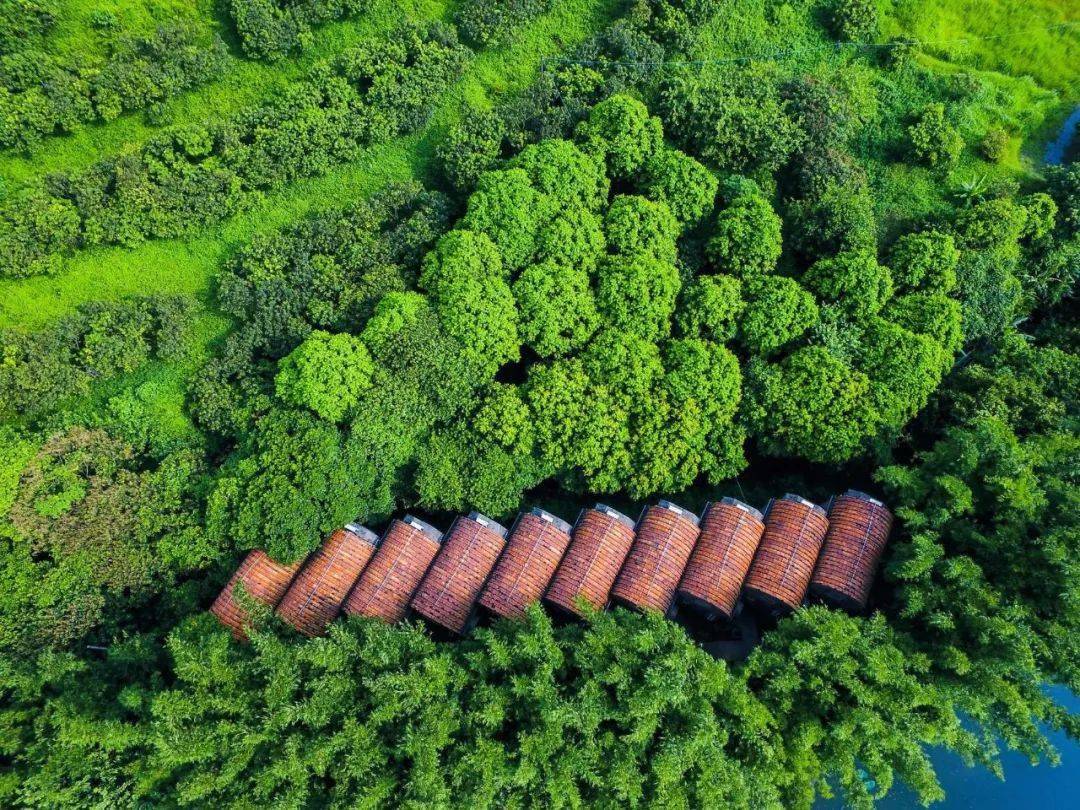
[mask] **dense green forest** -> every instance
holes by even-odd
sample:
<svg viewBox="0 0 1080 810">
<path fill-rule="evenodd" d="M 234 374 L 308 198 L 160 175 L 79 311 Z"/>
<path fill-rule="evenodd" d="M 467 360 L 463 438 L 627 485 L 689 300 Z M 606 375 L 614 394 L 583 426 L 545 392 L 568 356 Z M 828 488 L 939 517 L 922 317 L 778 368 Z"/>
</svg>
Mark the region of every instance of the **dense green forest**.
<svg viewBox="0 0 1080 810">
<path fill-rule="evenodd" d="M 1080 329 L 1074 289 L 1080 270 L 1080 137 L 1053 166 L 1043 151 L 1080 100 L 1080 11 L 1071 0 L 90 0 L 6 0 L 0 10 L 0 805 L 18 807 L 254 806 L 277 807 L 805 807 L 836 792 L 853 807 L 869 807 L 902 780 L 925 804 L 944 798 L 927 751 L 936 746 L 998 773 L 1004 748 L 1053 763 L 1046 728 L 1080 738 L 1080 719 L 1048 697 L 1054 684 L 1080 694 Z M 205 610 L 249 548 L 291 563 L 351 519 L 377 527 L 410 508 L 442 525 L 465 509 L 509 520 L 523 504 L 543 502 L 567 518 L 598 497 L 622 505 L 798 490 L 821 500 L 849 484 L 877 491 L 898 517 L 867 614 L 809 606 L 778 622 L 743 663 L 714 660 L 682 624 L 621 609 L 562 624 L 535 607 L 524 623 L 496 622 L 457 642 L 436 641 L 424 626 L 346 619 L 312 640 L 260 615 L 248 644 L 237 643 Z"/>
</svg>

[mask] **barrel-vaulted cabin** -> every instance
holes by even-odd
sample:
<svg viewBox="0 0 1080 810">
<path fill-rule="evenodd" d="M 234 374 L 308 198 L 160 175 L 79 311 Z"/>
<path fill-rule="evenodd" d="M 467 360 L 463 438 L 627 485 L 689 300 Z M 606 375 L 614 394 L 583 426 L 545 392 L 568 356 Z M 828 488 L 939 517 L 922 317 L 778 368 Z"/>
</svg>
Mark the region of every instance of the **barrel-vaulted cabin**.
<svg viewBox="0 0 1080 810">
<path fill-rule="evenodd" d="M 765 529 L 743 587 L 743 594 L 747 603 L 769 614 L 784 614 L 797 608 L 803 601 L 829 524 L 826 512 L 819 506 L 796 495 L 788 494 L 770 504 L 765 520 Z"/>
<path fill-rule="evenodd" d="M 581 513 L 571 535 L 571 541 L 548 587 L 543 601 L 556 610 L 576 616 L 581 614 L 578 604 L 578 599 L 598 610 L 604 609 L 619 571 L 634 541 L 634 520 L 602 503 Z"/>
<path fill-rule="evenodd" d="M 654 610 L 666 614 L 672 605 L 678 585 L 692 553 L 699 534 L 699 519 L 695 514 L 668 501 L 663 500 L 647 507 L 637 525 L 636 538 L 621 568 L 611 593 L 612 600 L 620 604 L 640 610 Z"/>
<path fill-rule="evenodd" d="M 726 497 L 707 506 L 700 521 L 700 535 L 677 589 L 676 597 L 679 604 L 697 611 L 709 620 L 720 619 L 728 621 L 733 617 L 744 581 L 765 528 L 764 517 L 760 511 L 734 498 Z"/>
<path fill-rule="evenodd" d="M 504 618 L 523 618 L 527 606 L 541 598 L 569 544 L 572 528 L 569 523 L 536 506 L 520 515 L 510 534 L 504 551 L 492 572 L 479 598 L 478 605 L 492 615 Z"/>
<path fill-rule="evenodd" d="M 856 612 L 865 609 L 874 575 L 890 534 L 893 518 L 891 511 L 880 501 L 860 491 L 850 490 L 836 498 L 828 513 L 829 525 L 810 585 L 810 597 Z"/>
<path fill-rule="evenodd" d="M 357 524 L 349 524 L 331 535 L 322 546 L 310 556 L 277 607 L 277 613 L 284 621 L 305 635 L 314 636 L 324 633 L 328 624 L 336 618 L 350 590 L 375 552 L 379 536 L 367 528 Z"/>
<path fill-rule="evenodd" d="M 249 616 L 236 591 L 241 584 L 247 597 L 271 609 L 275 608 L 286 592 L 303 561 L 287 565 L 276 562 L 263 551 L 257 549 L 249 552 L 212 604 L 211 611 L 232 633 L 239 640 L 246 639 L 246 626 Z"/>
<path fill-rule="evenodd" d="M 507 530 L 500 524 L 477 512 L 472 512 L 466 517 L 457 517 L 445 537 L 441 549 L 413 597 L 410 607 L 417 615 L 456 634 L 464 634 L 472 624 L 474 605 L 488 577 L 506 544 Z"/>
<path fill-rule="evenodd" d="M 424 521 L 407 514 L 402 520 L 395 519 L 385 533 L 374 555 L 363 571 L 346 599 L 343 609 L 347 615 L 360 615 L 380 619 L 388 623 L 396 623 L 405 617 L 412 597 L 440 548 L 442 533 Z"/>
</svg>

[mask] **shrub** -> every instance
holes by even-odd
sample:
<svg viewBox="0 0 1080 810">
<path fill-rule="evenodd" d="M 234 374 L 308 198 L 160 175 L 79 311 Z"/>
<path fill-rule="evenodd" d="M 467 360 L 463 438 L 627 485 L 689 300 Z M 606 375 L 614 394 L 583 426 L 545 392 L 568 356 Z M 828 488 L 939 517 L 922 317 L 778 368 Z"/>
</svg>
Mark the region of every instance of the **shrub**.
<svg viewBox="0 0 1080 810">
<path fill-rule="evenodd" d="M 452 125 L 446 135 L 436 146 L 436 156 L 441 165 L 443 173 L 452 186 L 459 190 L 469 190 L 482 173 L 493 167 L 501 152 L 505 129 L 502 119 L 496 112 L 470 109 L 462 117 L 461 121 Z"/>
<path fill-rule="evenodd" d="M 226 0 L 226 8 L 234 23 L 244 51 L 247 55 L 275 61 L 282 58 L 294 50 L 305 47 L 311 36 L 313 27 L 326 22 L 365 13 L 371 5 L 370 0 Z"/>
<path fill-rule="evenodd" d="M 964 147 L 964 142 L 960 134 L 946 118 L 945 106 L 940 103 L 932 103 L 923 108 L 917 119 L 907 130 L 912 155 L 916 160 L 933 168 L 948 169 L 956 163 Z"/>
<path fill-rule="evenodd" d="M 460 74 L 466 53 L 445 28 L 433 25 L 426 28 L 406 27 L 394 36 L 345 52 L 329 65 L 317 67 L 306 82 L 295 84 L 286 95 L 239 115 L 211 132 L 201 127 L 178 127 L 148 141 L 139 152 L 99 162 L 82 173 L 49 177 L 45 190 L 13 197 L 0 212 L 0 275 L 29 275 L 54 270 L 60 253 L 76 245 L 133 244 L 147 237 L 177 236 L 232 214 L 259 190 L 276 187 L 299 177 L 325 172 L 333 163 L 350 158 L 358 148 L 422 125 L 439 93 Z"/>
<path fill-rule="evenodd" d="M 878 15 L 877 0 L 832 0 L 830 14 L 833 33 L 839 40 L 851 42 L 873 42 L 878 34 Z"/>
<path fill-rule="evenodd" d="M 10 329 L 0 331 L 0 418 L 35 418 L 53 409 L 65 398 L 84 395 L 95 380 L 104 381 L 119 374 L 134 371 L 152 355 L 162 359 L 172 359 L 181 354 L 185 346 L 192 305 L 189 299 L 151 296 L 117 303 L 90 303 L 51 327 L 38 332 L 26 333 Z"/>
<path fill-rule="evenodd" d="M 57 130 L 71 132 L 82 124 L 95 120 L 112 120 L 124 112 L 150 106 L 211 80 L 218 75 L 228 57 L 227 47 L 220 37 L 207 37 L 199 27 L 183 23 L 161 24 L 150 36 L 117 38 L 105 63 L 88 70 L 80 65 L 62 65 L 44 52 L 28 51 L 25 55 L 34 57 L 37 80 L 25 84 L 8 81 L 6 91 L 0 88 L 0 147 L 20 147 L 26 150 Z"/>
<path fill-rule="evenodd" d="M 1002 127 L 996 126 L 988 129 L 984 135 L 980 144 L 983 155 L 989 162 L 998 163 L 1005 159 L 1010 142 L 1010 134 Z"/>
<path fill-rule="evenodd" d="M 465 41 L 477 49 L 505 45 L 512 41 L 518 30 L 537 17 L 549 11 L 552 5 L 552 0 L 503 0 L 503 2 L 493 3 L 482 0 L 464 0 L 455 13 L 455 21 Z"/>
<path fill-rule="evenodd" d="M 777 171 L 798 148 L 802 137 L 799 126 L 790 112 L 788 102 L 782 98 L 772 67 L 763 62 L 745 67 L 735 67 L 703 73 L 689 70 L 676 73 L 664 81 L 660 91 L 665 128 L 693 153 L 725 172 L 748 174 Z"/>
</svg>

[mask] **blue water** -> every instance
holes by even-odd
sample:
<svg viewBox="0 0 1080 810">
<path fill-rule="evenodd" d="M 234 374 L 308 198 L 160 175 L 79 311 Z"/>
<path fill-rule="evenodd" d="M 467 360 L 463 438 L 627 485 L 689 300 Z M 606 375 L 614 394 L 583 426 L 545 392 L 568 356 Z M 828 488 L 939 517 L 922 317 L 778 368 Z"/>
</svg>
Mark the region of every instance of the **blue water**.
<svg viewBox="0 0 1080 810">
<path fill-rule="evenodd" d="M 1033 767 L 1024 756 L 1015 752 L 1006 752 L 1001 757 L 1005 778 L 1003 782 L 984 768 L 967 768 L 955 754 L 938 749 L 931 752 L 931 758 L 947 798 L 933 807 L 938 810 L 1062 810 L 1080 808 L 1080 744 L 1067 738 L 1063 732 L 1047 734 L 1061 756 L 1061 763 L 1054 768 L 1046 763 Z M 908 810 L 919 806 L 914 793 L 898 783 L 877 806 L 883 810 Z M 1072 712 L 1080 712 L 1080 699 L 1064 688 L 1056 687 L 1049 692 L 1059 703 Z M 816 810 L 835 810 L 844 806 L 840 801 L 819 801 Z"/>
<path fill-rule="evenodd" d="M 1065 122 L 1056 139 L 1047 146 L 1044 158 L 1045 163 L 1049 165 L 1060 165 L 1064 160 L 1067 152 L 1075 137 L 1080 126 L 1080 106 L 1078 106 Z"/>
</svg>

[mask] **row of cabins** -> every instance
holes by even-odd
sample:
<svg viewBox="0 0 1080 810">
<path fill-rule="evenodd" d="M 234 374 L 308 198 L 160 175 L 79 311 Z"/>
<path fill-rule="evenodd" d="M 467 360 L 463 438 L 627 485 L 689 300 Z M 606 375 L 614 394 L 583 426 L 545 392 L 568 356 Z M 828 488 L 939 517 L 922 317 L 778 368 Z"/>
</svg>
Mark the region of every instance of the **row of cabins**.
<svg viewBox="0 0 1080 810">
<path fill-rule="evenodd" d="M 504 618 L 521 618 L 530 603 L 541 600 L 558 614 L 579 616 L 584 605 L 600 610 L 612 603 L 671 615 L 679 606 L 712 622 L 732 620 L 741 601 L 756 613 L 777 616 L 794 610 L 807 598 L 854 611 L 864 610 L 879 559 L 888 540 L 893 517 L 883 503 L 853 489 L 831 501 L 827 509 L 791 493 L 771 502 L 764 513 L 731 497 L 708 504 L 700 517 L 666 500 L 647 507 L 637 522 L 603 503 L 582 511 L 574 526 L 537 507 L 519 515 L 511 531 L 477 512 L 456 519 L 446 535 L 411 514 L 393 521 L 381 539 L 364 526 L 351 524 L 336 532 L 305 561 L 283 566 L 258 549 L 249 553 L 210 609 L 239 638 L 243 638 L 248 615 L 236 586 L 242 584 L 247 597 L 272 608 L 286 622 L 310 637 L 322 633 L 339 612 L 397 622 L 412 614 L 456 634 L 467 633 L 481 613 Z"/>
</svg>

